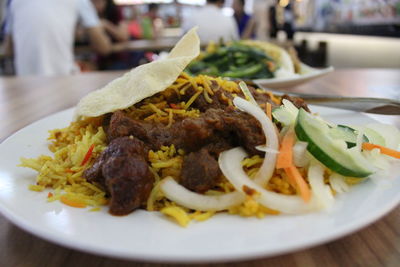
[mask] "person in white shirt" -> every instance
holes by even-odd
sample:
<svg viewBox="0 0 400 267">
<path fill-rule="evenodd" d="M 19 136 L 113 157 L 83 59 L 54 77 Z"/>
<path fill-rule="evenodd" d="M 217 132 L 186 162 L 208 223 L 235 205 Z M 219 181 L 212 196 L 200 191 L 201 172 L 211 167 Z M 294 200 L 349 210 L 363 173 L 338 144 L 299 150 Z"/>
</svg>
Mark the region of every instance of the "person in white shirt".
<svg viewBox="0 0 400 267">
<path fill-rule="evenodd" d="M 199 26 L 198 34 L 202 43 L 207 43 L 211 41 L 218 42 L 221 38 L 225 41 L 235 40 L 239 39 L 237 26 L 232 16 L 227 16 L 222 13 L 221 7 L 223 6 L 224 2 L 223 0 L 207 0 L 207 4 L 199 10 L 188 16 L 183 19 L 183 23 L 182 27 L 185 33 L 186 32 L 195 26 Z"/>
<path fill-rule="evenodd" d="M 88 35 L 93 49 L 97 52 L 103 54 L 108 54 L 111 50 L 111 42 L 104 31 L 94 8 L 90 0 L 12 0 L 7 12 L 6 29 L 6 42 L 9 46 L 13 45 L 14 64 L 17 75 L 57 75 L 70 74 L 79 71 L 74 60 L 74 52 L 73 48 L 74 42 L 75 30 L 78 20 L 88 31 Z"/>
</svg>

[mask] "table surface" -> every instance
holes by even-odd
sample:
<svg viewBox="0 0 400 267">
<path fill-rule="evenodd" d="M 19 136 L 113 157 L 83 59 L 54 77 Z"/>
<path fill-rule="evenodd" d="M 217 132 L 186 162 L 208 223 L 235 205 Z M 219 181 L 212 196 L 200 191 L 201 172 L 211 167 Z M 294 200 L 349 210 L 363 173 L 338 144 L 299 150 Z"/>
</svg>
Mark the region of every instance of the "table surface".
<svg viewBox="0 0 400 267">
<path fill-rule="evenodd" d="M 89 92 L 101 87 L 113 79 L 121 75 L 121 72 L 96 72 L 81 75 L 57 77 L 48 77 L 0 78 L 0 141 L 21 128 L 41 118 L 53 113 L 75 105 L 80 98 Z M 383 218 L 371 225 L 357 232 L 335 241 L 322 245 L 285 255 L 243 262 L 217 264 L 213 266 L 355 266 L 400 266 L 400 207 L 398 207 Z M 43 240 L 21 230 L 12 224 L 0 215 L 0 266 L 128 266 L 162 266 L 166 264 L 153 264 L 127 261 L 93 255 L 61 247 Z M 382 69 L 351 69 L 336 71 L 310 83 L 293 88 L 287 88 L 292 91 L 333 94 L 352 96 L 384 97 L 400 99 L 400 70 Z M 375 115 L 378 120 L 391 123 L 400 128 L 400 116 L 391 116 Z M 201 266 L 207 266 L 212 264 L 205 264 Z"/>
</svg>

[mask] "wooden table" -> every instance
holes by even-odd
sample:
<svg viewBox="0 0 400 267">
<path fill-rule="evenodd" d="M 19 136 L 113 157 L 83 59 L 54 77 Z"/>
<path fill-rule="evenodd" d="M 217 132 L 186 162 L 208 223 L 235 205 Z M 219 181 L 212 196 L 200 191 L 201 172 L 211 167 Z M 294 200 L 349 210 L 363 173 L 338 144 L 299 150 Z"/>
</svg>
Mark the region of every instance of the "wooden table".
<svg viewBox="0 0 400 267">
<path fill-rule="evenodd" d="M 73 106 L 83 96 L 90 91 L 100 87 L 121 74 L 121 72 L 108 72 L 104 73 L 94 73 L 64 77 L 0 78 L 0 141 L 20 128 L 54 112 Z M 397 208 L 377 222 L 351 235 L 332 242 L 286 255 L 231 264 L 232 263 L 218 264 L 214 266 L 400 266 L 400 207 Z M 9 222 L 0 214 L 0 266 L 160 266 L 164 265 L 126 261 L 97 256 L 61 247 L 43 240 L 21 230 Z M 400 70 L 375 70 L 343 70 L 335 72 L 310 83 L 290 90 L 359 96 L 371 96 L 400 98 Z M 380 120 L 388 121 L 400 127 L 400 116 L 391 117 L 387 116 L 379 116 Z"/>
</svg>

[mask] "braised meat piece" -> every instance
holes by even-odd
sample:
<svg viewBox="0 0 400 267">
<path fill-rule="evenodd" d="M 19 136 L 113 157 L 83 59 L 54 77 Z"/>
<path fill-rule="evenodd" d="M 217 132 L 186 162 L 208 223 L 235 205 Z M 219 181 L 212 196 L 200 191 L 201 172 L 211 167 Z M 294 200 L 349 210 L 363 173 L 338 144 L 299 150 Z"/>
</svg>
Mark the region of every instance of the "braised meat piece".
<svg viewBox="0 0 400 267">
<path fill-rule="evenodd" d="M 204 148 L 196 152 L 189 153 L 184 159 L 183 163 L 181 176 L 180 183 L 188 189 L 199 193 L 203 193 L 217 185 L 220 180 L 221 174 L 217 160 L 210 153 L 206 148 Z"/>
<path fill-rule="evenodd" d="M 90 182 L 97 182 L 104 186 L 107 192 L 111 196 L 110 207 L 110 213 L 114 215 L 125 215 L 140 207 L 147 199 L 151 191 L 155 179 L 149 170 L 147 159 L 148 150 L 143 142 L 133 137 L 126 136 L 114 139 L 98 158 L 92 167 L 85 171 L 84 175 Z"/>
<path fill-rule="evenodd" d="M 290 96 L 286 94 L 282 96 L 282 99 L 286 99 L 290 101 L 298 108 L 303 108 L 305 111 L 310 112 L 310 111 L 306 103 L 302 98 Z"/>
<path fill-rule="evenodd" d="M 173 127 L 167 128 L 162 124 L 158 123 L 147 122 L 133 119 L 128 117 L 124 112 L 120 111 L 116 111 L 113 115 L 111 119 L 107 134 L 109 141 L 119 137 L 128 136 L 132 135 L 147 144 L 150 149 L 154 150 L 158 150 L 161 146 L 166 145 L 175 144 L 178 148 L 183 147 L 183 140 L 182 131 L 175 124 Z"/>
<path fill-rule="evenodd" d="M 211 103 L 207 101 L 203 94 L 200 94 L 195 100 L 191 106 L 194 108 L 199 109 L 202 113 L 209 109 L 224 109 L 229 108 L 229 100 L 233 100 L 234 96 L 230 92 L 222 90 L 216 82 L 213 82 L 210 86 L 214 94 L 209 94 L 209 98 L 212 100 Z M 186 102 L 196 93 L 196 89 L 190 86 L 186 91 L 185 95 L 178 95 L 175 90 L 168 90 L 162 93 L 168 103 L 173 103 L 175 104 L 182 101 Z M 258 92 L 254 87 L 248 85 L 248 88 L 258 104 L 265 104 L 266 102 L 270 103 L 273 107 L 278 106 L 273 102 L 268 94 Z M 236 95 L 243 97 L 242 91 Z"/>
<path fill-rule="evenodd" d="M 150 149 L 157 150 L 163 145 L 169 145 L 173 144 L 178 148 L 182 148 L 189 152 L 196 151 L 208 144 L 215 143 L 222 138 L 227 139 L 231 145 L 242 145 L 251 154 L 259 153 L 254 147 L 265 143 L 265 139 L 258 121 L 251 116 L 243 112 L 235 110 L 209 109 L 197 118 L 186 118 L 181 121 L 175 122 L 172 126 L 168 128 L 161 124 L 146 122 L 132 119 L 128 117 L 122 112 L 115 112 L 111 119 L 108 134 L 109 141 L 119 137 L 132 135 L 149 145 Z"/>
</svg>

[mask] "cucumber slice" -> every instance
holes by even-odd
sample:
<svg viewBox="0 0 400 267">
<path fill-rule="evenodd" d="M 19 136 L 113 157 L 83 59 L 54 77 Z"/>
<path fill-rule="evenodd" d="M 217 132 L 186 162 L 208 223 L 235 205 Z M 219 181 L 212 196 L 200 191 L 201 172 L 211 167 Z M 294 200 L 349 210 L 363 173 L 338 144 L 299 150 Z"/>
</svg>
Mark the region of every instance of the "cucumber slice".
<svg viewBox="0 0 400 267">
<path fill-rule="evenodd" d="M 361 178 L 366 177 L 373 173 L 373 171 L 370 167 L 370 163 L 362 156 L 360 151 L 355 147 L 348 149 L 344 139 L 333 139 L 329 133 L 330 129 L 327 124 L 322 121 L 317 119 L 312 115 L 308 113 L 301 108 L 296 120 L 295 131 L 298 139 L 308 143 L 307 150 L 320 162 L 333 171 L 344 176 L 356 177 Z"/>
<path fill-rule="evenodd" d="M 350 148 L 356 146 L 357 141 L 358 131 L 348 126 L 344 125 L 337 125 L 337 127 L 331 128 L 329 132 L 331 136 L 335 139 L 343 139 L 346 143 L 348 148 Z M 363 138 L 362 142 L 369 142 L 369 139 L 363 133 Z"/>
<path fill-rule="evenodd" d="M 274 119 L 281 123 L 283 126 L 287 126 L 292 125 L 295 123 L 298 112 L 298 110 L 294 104 L 288 100 L 284 99 L 282 101 L 282 105 L 272 111 L 272 115 Z"/>
<path fill-rule="evenodd" d="M 382 146 L 386 146 L 386 142 L 384 138 L 376 131 L 372 129 L 365 127 L 363 129 L 364 133 L 368 136 L 368 139 L 372 142 L 370 143 L 377 144 Z"/>
<path fill-rule="evenodd" d="M 386 142 L 383 136 L 381 135 L 376 131 L 372 129 L 368 128 L 364 126 L 351 126 L 358 131 L 362 131 L 364 134 L 368 139 L 370 143 L 379 145 L 384 146 L 386 146 Z"/>
</svg>

